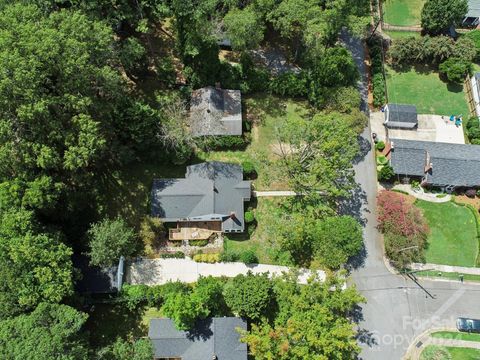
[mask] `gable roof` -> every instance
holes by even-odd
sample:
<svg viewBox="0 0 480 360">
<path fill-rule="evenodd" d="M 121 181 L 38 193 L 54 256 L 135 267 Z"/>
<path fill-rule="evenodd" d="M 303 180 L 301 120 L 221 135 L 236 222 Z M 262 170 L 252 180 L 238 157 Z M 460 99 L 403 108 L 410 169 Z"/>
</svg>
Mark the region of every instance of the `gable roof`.
<svg viewBox="0 0 480 360">
<path fill-rule="evenodd" d="M 148 335 L 152 342 L 154 349 L 154 354 L 155 358 L 168 358 L 179 357 L 183 360 L 211 360 L 215 354 L 218 360 L 247 360 L 247 345 L 239 341 L 240 335 L 237 329 L 247 330 L 247 324 L 243 319 L 235 317 L 226 317 L 222 318 L 211 318 L 199 321 L 196 326 L 192 331 L 182 331 L 176 329 L 171 319 L 152 319 L 150 323 Z"/>
<path fill-rule="evenodd" d="M 240 90 L 233 90 L 221 89 L 210 86 L 193 91 L 190 106 L 190 129 L 193 136 L 226 135 L 242 135 L 241 95 Z"/>
<path fill-rule="evenodd" d="M 408 128 L 412 129 L 418 125 L 418 121 L 417 112 L 416 106 L 412 105 L 400 104 L 388 104 L 385 109 L 385 126 L 392 128 Z"/>
<path fill-rule="evenodd" d="M 471 17 L 475 18 L 480 17 L 480 0 L 468 0 L 468 11 L 465 17 Z"/>
<path fill-rule="evenodd" d="M 426 176 L 426 183 L 435 186 L 445 186 L 449 185 L 471 187 L 480 185 L 480 146 L 476 145 L 471 145 L 408 140 L 398 139 L 390 139 L 394 145 L 391 154 L 391 164 L 396 174 L 416 176 Z M 430 170 L 427 174 L 423 173 L 427 158 L 432 166 Z"/>
<path fill-rule="evenodd" d="M 207 162 L 187 167 L 185 179 L 154 179 L 152 193 L 152 215 L 159 217 L 164 221 L 171 222 L 183 220 L 197 221 L 222 220 L 222 231 L 244 231 L 244 201 L 249 201 L 251 194 L 251 181 L 243 181 L 243 170 L 240 165 L 218 162 Z M 235 217 L 230 217 L 233 212 Z"/>
</svg>

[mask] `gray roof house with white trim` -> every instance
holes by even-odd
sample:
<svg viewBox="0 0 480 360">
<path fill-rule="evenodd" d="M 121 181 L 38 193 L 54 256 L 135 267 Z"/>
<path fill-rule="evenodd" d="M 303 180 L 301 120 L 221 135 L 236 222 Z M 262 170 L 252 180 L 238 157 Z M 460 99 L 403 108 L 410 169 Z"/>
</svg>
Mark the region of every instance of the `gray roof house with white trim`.
<svg viewBox="0 0 480 360">
<path fill-rule="evenodd" d="M 251 182 L 243 180 L 243 169 L 241 165 L 219 162 L 206 162 L 189 166 L 188 165 L 185 178 L 177 179 L 154 179 L 152 193 L 152 215 L 160 218 L 165 222 L 190 221 L 221 221 L 222 232 L 243 232 L 245 228 L 244 219 L 244 202 L 250 200 L 251 194 Z"/>
<path fill-rule="evenodd" d="M 167 318 L 159 319 L 152 319 L 150 323 L 148 335 L 152 342 L 154 349 L 154 359 L 161 359 L 204 360 L 247 360 L 248 354 L 247 345 L 240 342 L 240 334 L 238 329 L 247 330 L 247 325 L 245 320 L 237 317 L 217 317 L 198 321 L 194 329 L 190 331 L 185 331 L 177 330 L 172 320 Z"/>
<path fill-rule="evenodd" d="M 242 119 L 241 96 L 240 90 L 231 90 L 208 86 L 193 91 L 191 99 L 190 108 L 189 124 L 192 135 L 196 137 L 204 136 L 242 135 Z"/>
<path fill-rule="evenodd" d="M 437 187 L 476 187 L 480 186 L 480 146 L 476 145 L 471 145 L 397 139 L 390 139 L 390 143 L 392 147 L 390 154 L 390 163 L 396 174 L 410 176 L 421 177 L 425 185 Z"/>
<path fill-rule="evenodd" d="M 384 125 L 388 128 L 411 129 L 415 129 L 418 125 L 418 119 L 416 106 L 412 105 L 400 104 L 387 104 L 384 109 L 385 119 Z"/>
<path fill-rule="evenodd" d="M 462 23 L 463 26 L 478 26 L 480 23 L 480 0 L 468 0 L 468 11 L 463 20 Z"/>
</svg>

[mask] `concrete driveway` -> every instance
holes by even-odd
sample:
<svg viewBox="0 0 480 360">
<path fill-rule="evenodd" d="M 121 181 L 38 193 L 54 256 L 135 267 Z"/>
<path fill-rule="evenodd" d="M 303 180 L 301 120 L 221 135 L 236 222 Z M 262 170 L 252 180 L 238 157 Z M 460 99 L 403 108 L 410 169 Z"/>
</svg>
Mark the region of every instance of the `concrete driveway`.
<svg viewBox="0 0 480 360">
<path fill-rule="evenodd" d="M 358 340 L 362 348 L 360 359 L 370 360 L 402 359 L 410 343 L 428 328 L 435 327 L 454 327 L 456 317 L 461 316 L 480 318 L 480 286 L 440 281 L 423 281 L 415 282 L 409 278 L 393 274 L 387 269 L 383 260 L 382 239 L 376 227 L 376 198 L 377 190 L 375 161 L 370 139 L 371 130 L 369 125 L 360 138 L 362 153 L 354 164 L 355 178 L 359 186 L 351 198 L 342 205 L 343 211 L 357 217 L 363 226 L 365 250 L 359 257 L 351 261 L 352 274 L 351 285 L 357 287 L 366 300 L 355 315 L 358 322 L 359 333 Z M 343 34 L 344 43 L 352 52 L 362 75 L 362 82 L 359 86 L 363 97 L 366 86 L 363 45 L 361 41 Z"/>
<path fill-rule="evenodd" d="M 458 127 L 447 117 L 436 115 L 418 115 L 418 128 L 415 130 L 388 129 L 388 137 L 409 140 L 429 141 L 449 143 L 464 144 L 465 142 L 462 124 Z M 380 112 L 372 112 L 370 115 L 370 120 L 372 132 L 376 132 L 380 140 L 385 140 L 387 136 L 387 129 L 383 126 L 384 118 L 384 113 Z"/>
<path fill-rule="evenodd" d="M 277 276 L 290 271 L 287 266 L 282 266 L 259 264 L 251 264 L 247 265 L 239 262 L 223 263 L 199 263 L 187 258 L 185 259 L 140 259 L 128 265 L 126 272 L 126 282 L 130 284 L 160 285 L 172 281 L 179 281 L 189 283 L 196 282 L 200 276 L 229 277 L 234 277 L 240 274 L 247 274 L 249 271 L 255 274 L 267 273 L 271 276 Z M 303 284 L 307 283 L 308 278 L 312 276 L 313 272 L 308 270 L 300 270 L 299 283 Z M 326 274 L 322 271 L 316 271 L 320 280 L 325 280 Z"/>
</svg>

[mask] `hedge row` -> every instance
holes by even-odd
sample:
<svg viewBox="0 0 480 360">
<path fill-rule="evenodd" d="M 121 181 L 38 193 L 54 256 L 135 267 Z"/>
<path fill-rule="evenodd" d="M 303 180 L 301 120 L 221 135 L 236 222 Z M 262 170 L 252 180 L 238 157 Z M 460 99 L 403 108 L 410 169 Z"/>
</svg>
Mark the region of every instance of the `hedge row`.
<svg viewBox="0 0 480 360">
<path fill-rule="evenodd" d="M 385 104 L 386 100 L 385 91 L 385 80 L 383 75 L 382 52 L 382 48 L 381 39 L 375 38 L 370 41 L 369 47 L 369 52 L 371 60 L 371 73 L 372 77 L 373 97 L 373 102 L 374 106 L 379 107 Z"/>
</svg>

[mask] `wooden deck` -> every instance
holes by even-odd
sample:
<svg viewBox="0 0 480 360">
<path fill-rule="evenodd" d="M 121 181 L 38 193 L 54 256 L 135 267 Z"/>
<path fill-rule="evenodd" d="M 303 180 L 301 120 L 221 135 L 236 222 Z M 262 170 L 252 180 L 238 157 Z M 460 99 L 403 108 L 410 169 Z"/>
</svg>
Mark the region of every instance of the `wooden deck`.
<svg viewBox="0 0 480 360">
<path fill-rule="evenodd" d="M 176 229 L 169 229 L 169 240 L 177 241 L 186 240 L 205 240 L 215 233 L 221 232 L 221 222 L 217 221 L 218 222 L 179 222 Z"/>
</svg>

